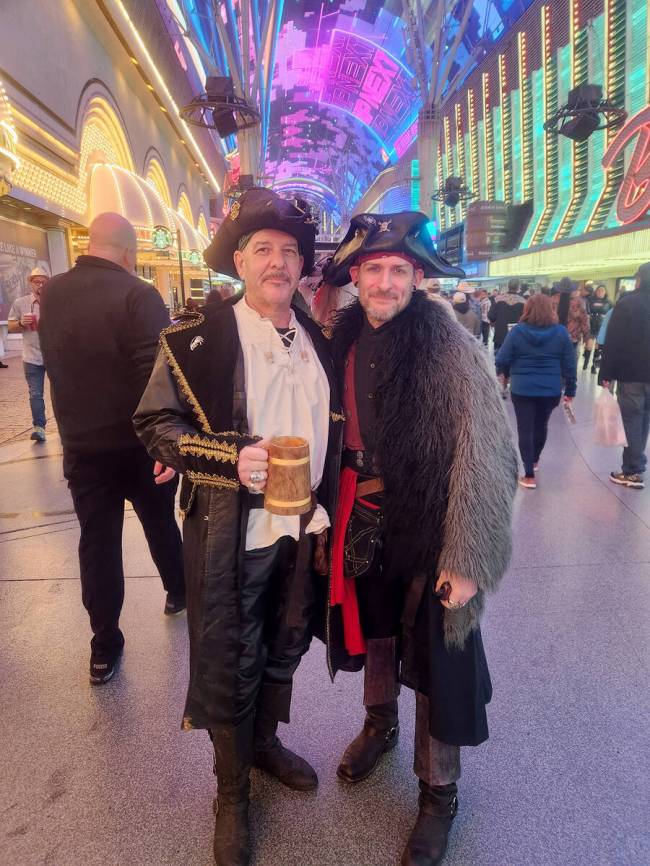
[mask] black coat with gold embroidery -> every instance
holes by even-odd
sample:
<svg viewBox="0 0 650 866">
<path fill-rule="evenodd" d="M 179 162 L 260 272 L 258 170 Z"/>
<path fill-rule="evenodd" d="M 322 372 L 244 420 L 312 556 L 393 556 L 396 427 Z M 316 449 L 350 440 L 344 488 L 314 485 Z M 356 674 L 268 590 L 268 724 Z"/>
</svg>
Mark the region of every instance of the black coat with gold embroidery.
<svg viewBox="0 0 650 866">
<path fill-rule="evenodd" d="M 161 348 L 152 375 L 133 420 L 137 434 L 152 457 L 182 473 L 181 512 L 184 518 L 184 548 L 190 642 L 190 680 L 184 716 L 185 728 L 209 728 L 217 724 L 237 723 L 246 713 L 235 684 L 239 646 L 238 601 L 249 508 L 249 494 L 238 481 L 237 462 L 240 449 L 257 440 L 256 431 L 248 431 L 243 359 L 232 302 L 227 302 L 207 316 L 196 314 L 165 330 L 161 336 Z M 330 423 L 326 462 L 316 497 L 333 519 L 339 471 L 343 418 L 327 341 L 316 324 L 300 311 L 294 309 L 297 319 L 309 335 L 330 384 Z"/>
</svg>

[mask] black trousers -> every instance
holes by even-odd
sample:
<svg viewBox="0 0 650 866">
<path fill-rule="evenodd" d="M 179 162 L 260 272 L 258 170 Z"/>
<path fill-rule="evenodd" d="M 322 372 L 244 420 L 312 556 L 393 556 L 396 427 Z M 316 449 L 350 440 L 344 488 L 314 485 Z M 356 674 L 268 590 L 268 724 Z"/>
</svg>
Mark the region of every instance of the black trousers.
<svg viewBox="0 0 650 866">
<path fill-rule="evenodd" d="M 289 578 L 294 572 L 297 544 L 291 537 L 283 537 L 267 548 L 244 552 L 240 596 L 240 651 L 237 674 L 239 697 L 238 703 L 244 706 L 241 715 L 247 715 L 261 697 L 266 709 L 276 720 L 288 723 L 293 677 L 302 657 L 309 647 L 311 639 L 311 623 L 315 600 L 313 582 L 310 577 L 296 576 Z"/>
<path fill-rule="evenodd" d="M 144 530 L 151 555 L 162 579 L 165 590 L 173 594 L 183 594 L 185 590 L 181 538 L 174 514 L 177 479 L 159 486 L 154 483 L 153 472 L 154 462 L 142 447 L 94 454 L 64 453 L 64 470 L 80 526 L 79 557 L 83 604 L 89 614 L 92 632 L 91 649 L 98 660 L 115 658 L 125 642 L 118 624 L 124 597 L 124 577 L 122 555 L 122 537 L 125 499 L 131 501 Z"/>
<path fill-rule="evenodd" d="M 517 422 L 519 449 L 524 467 L 525 477 L 534 478 L 534 466 L 538 461 L 546 442 L 550 415 L 559 404 L 560 396 L 538 397 L 511 394 Z"/>
<path fill-rule="evenodd" d="M 490 322 L 481 322 L 481 335 L 483 343 L 486 347 L 488 345 L 490 332 Z"/>
</svg>

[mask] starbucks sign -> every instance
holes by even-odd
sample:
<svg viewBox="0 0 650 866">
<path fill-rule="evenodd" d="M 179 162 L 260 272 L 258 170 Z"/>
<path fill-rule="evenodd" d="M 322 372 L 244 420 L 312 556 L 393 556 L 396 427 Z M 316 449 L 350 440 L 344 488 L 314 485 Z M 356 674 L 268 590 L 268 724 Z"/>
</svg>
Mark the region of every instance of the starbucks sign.
<svg viewBox="0 0 650 866">
<path fill-rule="evenodd" d="M 155 226 L 152 232 L 151 241 L 154 249 L 161 250 L 165 250 L 172 246 L 173 242 L 173 237 L 171 231 L 165 226 Z"/>
</svg>

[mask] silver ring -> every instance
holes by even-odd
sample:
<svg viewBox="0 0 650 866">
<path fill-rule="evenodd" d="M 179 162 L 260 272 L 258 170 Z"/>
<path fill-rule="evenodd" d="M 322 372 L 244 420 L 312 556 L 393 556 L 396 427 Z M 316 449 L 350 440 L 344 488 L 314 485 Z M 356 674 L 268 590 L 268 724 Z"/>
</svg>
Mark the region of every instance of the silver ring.
<svg viewBox="0 0 650 866">
<path fill-rule="evenodd" d="M 260 493 L 260 491 L 256 484 L 252 483 L 248 485 L 248 490 L 252 493 L 256 493 L 254 494 Z"/>
<path fill-rule="evenodd" d="M 264 480 L 265 475 L 263 471 L 257 470 L 253 470 L 250 474 L 250 480 L 252 484 L 256 484 Z"/>
</svg>

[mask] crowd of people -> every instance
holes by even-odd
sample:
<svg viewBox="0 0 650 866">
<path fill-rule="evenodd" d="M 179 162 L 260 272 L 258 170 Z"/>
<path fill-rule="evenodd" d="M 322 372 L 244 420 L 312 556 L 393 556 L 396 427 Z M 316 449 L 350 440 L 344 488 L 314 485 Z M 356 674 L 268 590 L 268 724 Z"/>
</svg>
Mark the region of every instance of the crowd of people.
<svg viewBox="0 0 650 866">
<path fill-rule="evenodd" d="M 569 406 L 576 392 L 578 352 L 606 388 L 615 382 L 628 441 L 615 483 L 641 488 L 650 418 L 650 263 L 639 270 L 636 287 L 613 307 L 604 288 L 578 287 L 567 277 L 551 290 L 534 291 L 515 280 L 494 297 L 463 282 L 463 273 L 438 256 L 421 213 L 358 214 L 319 279 L 313 309 L 334 309 L 328 298 L 352 283 L 356 298 L 324 323 L 315 321 L 297 286 L 313 272 L 316 229 L 308 211 L 264 188 L 246 190 L 222 223 L 204 256 L 211 269 L 243 282 L 246 292 L 225 297 L 219 291 L 171 319 L 157 290 L 134 274 L 137 243 L 134 227 L 117 214 L 101 214 L 90 224 L 88 252 L 64 275 L 31 272 L 30 293 L 14 302 L 9 329 L 21 333 L 36 441 L 44 441 L 43 373 L 47 369 L 63 452 L 63 465 L 81 530 L 79 557 L 83 601 L 91 626 L 90 681 L 103 686 L 116 672 L 126 643 L 119 623 L 124 594 L 121 540 L 125 500 L 132 501 L 167 593 L 164 614 L 187 612 L 191 653 L 183 728 L 209 731 L 218 786 L 213 853 L 217 866 L 246 866 L 250 863 L 249 798 L 251 768 L 257 767 L 293 790 L 313 790 L 319 778 L 308 760 L 283 746 L 277 726 L 290 721 L 293 677 L 314 635 L 326 642 L 329 674 L 363 670 L 363 725 L 340 759 L 337 776 L 351 785 L 369 777 L 400 736 L 398 698 L 401 686 L 416 692 L 414 771 L 419 785 L 419 811 L 401 859 L 402 866 L 433 866 L 442 862 L 458 804 L 461 747 L 478 746 L 489 737 L 486 710 L 493 691 L 479 627 L 486 593 L 497 588 L 511 557 L 511 510 L 517 484 L 533 490 L 551 413 L 562 400 Z M 271 440 L 282 435 L 306 440 L 312 494 L 282 514 L 265 507 Z M 521 475 L 503 399 L 508 383 L 518 426 Z M 173 515 L 179 475 L 183 540 Z M 449 300 L 440 289 L 440 280 L 457 283 Z"/>
<path fill-rule="evenodd" d="M 650 279 L 650 264 L 639 268 L 634 291 L 622 294 L 615 306 L 604 285 L 587 281 L 580 285 L 567 276 L 550 287 L 545 285 L 534 288 L 516 279 L 509 280 L 506 291 L 490 293 L 484 288 L 470 289 L 467 283 L 459 283 L 455 290 L 441 291 L 439 282 L 428 289 L 431 298 L 447 304 L 459 323 L 488 348 L 491 334 L 497 373 L 505 400 L 509 387 L 516 418 L 520 454 L 524 472 L 518 483 L 526 489 L 537 489 L 536 471 L 546 440 L 550 415 L 562 400 L 569 414 L 577 386 L 577 368 L 581 356 L 583 369 L 599 375 L 611 319 L 615 321 L 614 338 L 610 335 L 605 368 L 598 377 L 598 384 L 608 387 L 616 380 L 618 401 L 628 444 L 624 449 L 621 471 L 611 471 L 610 481 L 636 490 L 644 487 L 645 456 L 650 406 L 646 399 L 645 386 L 650 380 L 650 366 L 645 350 L 648 325 L 643 300 L 647 295 Z M 627 311 L 632 309 L 640 314 L 636 320 Z"/>
</svg>

